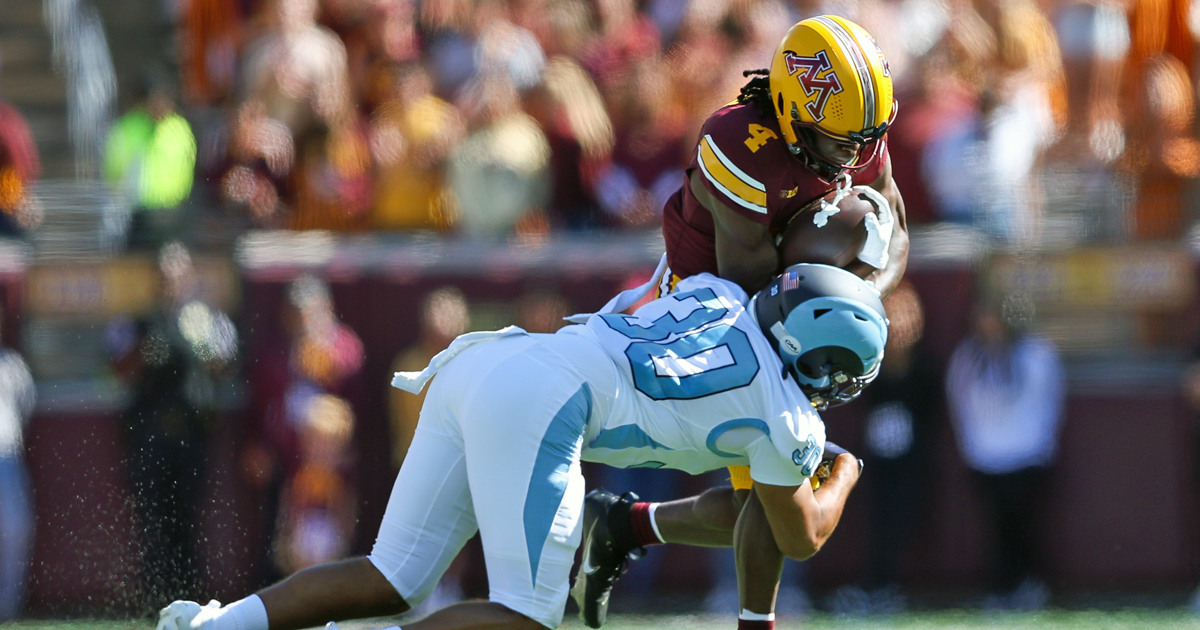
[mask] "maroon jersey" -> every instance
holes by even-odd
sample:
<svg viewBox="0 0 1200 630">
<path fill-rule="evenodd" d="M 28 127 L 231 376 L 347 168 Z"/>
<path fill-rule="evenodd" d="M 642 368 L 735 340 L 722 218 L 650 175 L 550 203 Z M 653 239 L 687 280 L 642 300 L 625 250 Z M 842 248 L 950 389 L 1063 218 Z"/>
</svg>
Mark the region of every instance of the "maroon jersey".
<svg viewBox="0 0 1200 630">
<path fill-rule="evenodd" d="M 698 169 L 701 175 L 700 180 L 709 192 L 731 209 L 754 221 L 767 225 L 773 234 L 782 229 L 793 215 L 811 202 L 833 191 L 835 186 L 822 180 L 789 151 L 774 115 L 763 117 L 756 104 L 734 104 L 719 109 L 705 121 L 688 169 L 689 174 Z M 663 231 L 671 276 L 682 278 L 705 272 L 718 275 L 712 215 L 698 201 L 686 183 L 665 204 L 663 212 Z M 862 169 L 853 174 L 854 185 L 867 185 L 878 179 L 887 160 L 886 143 Z"/>
</svg>

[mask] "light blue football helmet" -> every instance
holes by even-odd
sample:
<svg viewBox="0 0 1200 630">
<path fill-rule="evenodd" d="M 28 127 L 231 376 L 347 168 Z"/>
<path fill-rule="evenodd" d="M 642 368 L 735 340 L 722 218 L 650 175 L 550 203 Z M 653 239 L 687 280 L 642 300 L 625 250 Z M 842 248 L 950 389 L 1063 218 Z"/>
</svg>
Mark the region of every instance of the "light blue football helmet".
<svg viewBox="0 0 1200 630">
<path fill-rule="evenodd" d="M 792 375 L 816 408 L 823 409 L 852 401 L 878 374 L 887 340 L 888 324 L 880 296 L 862 279 L 844 269 L 818 264 L 798 264 L 789 267 L 755 296 L 755 313 L 762 331 L 781 357 L 785 372 Z"/>
</svg>

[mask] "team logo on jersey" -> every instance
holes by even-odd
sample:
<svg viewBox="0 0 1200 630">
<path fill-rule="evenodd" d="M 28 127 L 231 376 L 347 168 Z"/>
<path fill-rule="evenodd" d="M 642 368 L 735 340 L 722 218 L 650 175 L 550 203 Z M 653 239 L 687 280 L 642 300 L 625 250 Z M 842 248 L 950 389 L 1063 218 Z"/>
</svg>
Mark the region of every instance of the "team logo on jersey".
<svg viewBox="0 0 1200 630">
<path fill-rule="evenodd" d="M 792 455 L 792 459 L 794 464 L 800 467 L 802 474 L 806 477 L 811 477 L 819 465 L 822 454 L 822 449 L 817 444 L 814 435 L 810 434 L 807 439 L 806 444 L 804 449 L 795 449 Z"/>
<path fill-rule="evenodd" d="M 824 112 L 830 96 L 840 93 L 844 90 L 824 49 L 810 57 L 801 56 L 791 51 L 786 51 L 784 57 L 789 75 L 795 75 L 807 97 L 815 97 L 804 106 L 817 123 L 825 118 Z"/>
</svg>

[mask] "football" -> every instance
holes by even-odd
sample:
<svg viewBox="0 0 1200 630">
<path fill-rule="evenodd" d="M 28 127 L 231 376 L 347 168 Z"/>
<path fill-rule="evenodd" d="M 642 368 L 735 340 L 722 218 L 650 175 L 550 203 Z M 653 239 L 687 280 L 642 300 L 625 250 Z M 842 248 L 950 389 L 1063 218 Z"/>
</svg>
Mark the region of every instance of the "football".
<svg viewBox="0 0 1200 630">
<path fill-rule="evenodd" d="M 876 210 L 876 206 L 865 195 L 853 192 L 840 201 L 836 213 L 823 212 L 821 201 L 832 201 L 837 191 L 828 194 L 821 200 L 814 201 L 797 213 L 783 230 L 778 239 L 778 246 L 783 266 L 801 263 L 813 263 L 826 264 L 842 268 L 854 262 L 866 239 L 867 233 L 864 217 Z"/>
</svg>

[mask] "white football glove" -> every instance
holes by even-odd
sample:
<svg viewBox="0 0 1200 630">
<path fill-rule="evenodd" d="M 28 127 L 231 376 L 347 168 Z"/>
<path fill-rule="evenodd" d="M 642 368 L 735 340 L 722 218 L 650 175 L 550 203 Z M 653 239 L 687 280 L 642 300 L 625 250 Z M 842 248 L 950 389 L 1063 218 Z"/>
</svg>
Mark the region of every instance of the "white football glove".
<svg viewBox="0 0 1200 630">
<path fill-rule="evenodd" d="M 887 266 L 889 255 L 888 250 L 895 226 L 895 221 L 890 204 L 887 199 L 874 189 L 868 186 L 856 186 L 854 190 L 867 196 L 877 207 L 877 213 L 869 213 L 863 218 L 868 234 L 857 258 L 861 261 L 877 269 L 882 269 Z"/>
<path fill-rule="evenodd" d="M 223 613 L 220 602 L 216 600 L 211 600 L 205 607 L 193 601 L 175 601 L 160 611 L 160 618 L 155 630 L 208 630 L 212 626 L 211 622 Z"/>
</svg>

